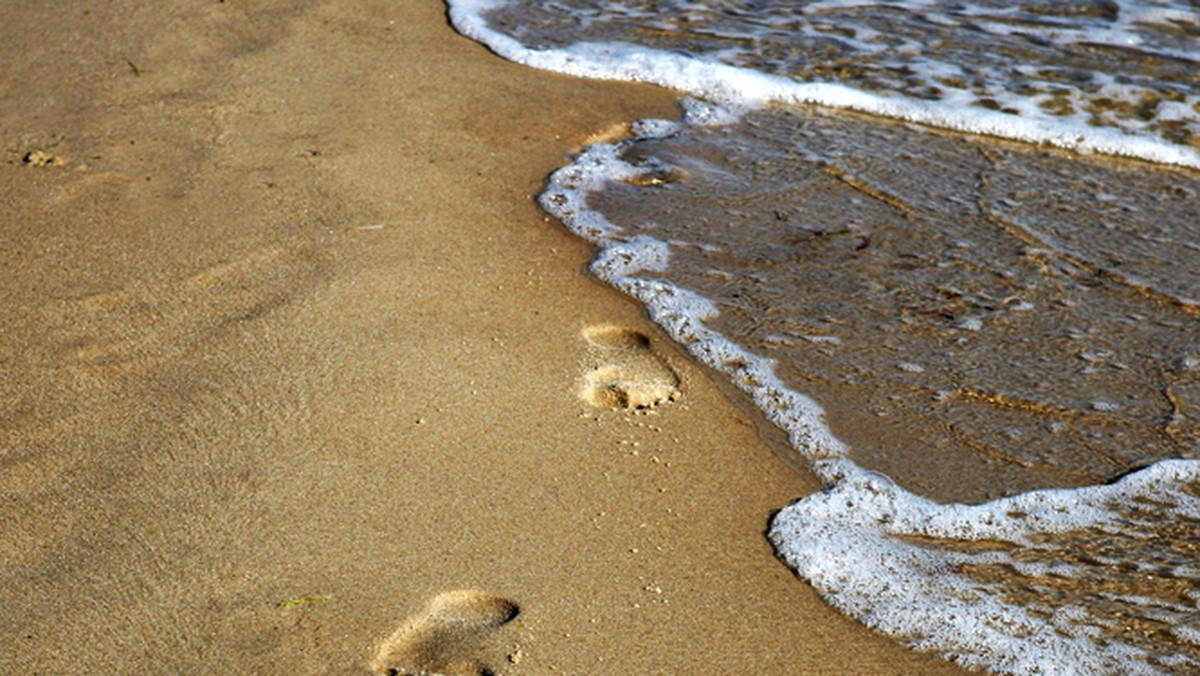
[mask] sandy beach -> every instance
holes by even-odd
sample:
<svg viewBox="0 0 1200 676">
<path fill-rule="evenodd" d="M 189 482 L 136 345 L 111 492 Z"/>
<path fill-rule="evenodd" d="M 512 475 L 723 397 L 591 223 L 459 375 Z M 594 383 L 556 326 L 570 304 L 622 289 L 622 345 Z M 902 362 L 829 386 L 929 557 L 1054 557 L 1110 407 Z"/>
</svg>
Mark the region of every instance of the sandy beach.
<svg viewBox="0 0 1200 676">
<path fill-rule="evenodd" d="M 0 184 L 6 206 L 0 219 L 0 669 L 7 673 L 365 673 L 374 664 L 382 670 L 606 674 L 955 673 L 957 668 L 872 633 L 829 608 L 776 558 L 763 534 L 772 512 L 818 486 L 780 459 L 761 424 L 656 331 L 635 304 L 584 275 L 590 249 L 540 212 L 531 198 L 572 149 L 632 118 L 677 116 L 671 92 L 653 87 L 578 80 L 514 66 L 453 32 L 438 1 L 110 2 L 8 5 L 0 18 Z M 629 401 L 580 396 L 596 374 L 645 374 L 673 398 L 645 412 L 607 406 Z"/>
</svg>

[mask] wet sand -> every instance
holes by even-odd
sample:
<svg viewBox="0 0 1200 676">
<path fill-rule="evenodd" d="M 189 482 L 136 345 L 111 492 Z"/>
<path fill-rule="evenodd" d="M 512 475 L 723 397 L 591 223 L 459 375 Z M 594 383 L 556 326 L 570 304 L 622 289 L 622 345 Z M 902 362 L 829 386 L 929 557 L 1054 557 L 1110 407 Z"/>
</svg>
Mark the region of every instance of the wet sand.
<svg viewBox="0 0 1200 676">
<path fill-rule="evenodd" d="M 821 402 L 828 424 L 854 462 L 934 501 L 977 503 L 1033 490 L 1102 484 L 1160 460 L 1191 457 L 1199 435 L 1195 288 L 1198 266 L 1186 253 L 1200 237 L 1197 172 L 1113 157 L 1083 155 L 819 108 L 779 106 L 747 114 L 740 122 L 712 129 L 690 128 L 662 140 L 641 140 L 624 151 L 630 162 L 678 168 L 659 183 L 613 182 L 592 196 L 588 204 L 627 235 L 674 243 L 666 279 L 715 303 L 720 313 L 705 325 L 778 366 L 775 372 L 789 387 Z"/>
<path fill-rule="evenodd" d="M 745 412 L 646 323 L 637 306 L 582 274 L 590 250 L 540 214 L 530 199 L 567 149 L 623 120 L 675 114 L 670 91 L 553 76 L 507 63 L 450 30 L 438 2 L 108 3 L 69 2 L 6 7 L 0 17 L 0 186 L 7 206 L 0 217 L 0 574 L 0 667 L 7 672 L 364 673 L 378 656 L 385 668 L 491 668 L 500 673 L 950 673 L 956 669 L 875 635 L 829 609 L 776 559 L 762 534 L 773 511 L 817 484 L 783 465 Z M 664 399 L 649 415 L 595 406 Z M 625 395 L 583 397 L 598 382 Z"/>
</svg>

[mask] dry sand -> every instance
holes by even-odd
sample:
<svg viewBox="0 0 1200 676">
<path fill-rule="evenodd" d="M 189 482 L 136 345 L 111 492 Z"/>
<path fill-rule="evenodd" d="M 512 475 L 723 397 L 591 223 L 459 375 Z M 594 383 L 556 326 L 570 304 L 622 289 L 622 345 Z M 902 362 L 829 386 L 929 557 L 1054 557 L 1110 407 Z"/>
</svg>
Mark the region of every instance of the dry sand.
<svg viewBox="0 0 1200 676">
<path fill-rule="evenodd" d="M 775 559 L 762 533 L 772 511 L 815 487 L 774 455 L 754 420 L 649 326 L 636 306 L 581 273 L 590 251 L 538 212 L 530 197 L 571 146 L 621 120 L 675 114 L 669 91 L 559 77 L 508 64 L 450 30 L 439 2 L 320 1 L 64 2 L 7 4 L 0 12 L 0 192 L 0 592 L 0 671 L 7 673 L 363 673 L 380 648 L 447 668 L 484 665 L 503 673 L 950 673 L 954 668 L 873 634 L 831 610 Z M 667 400 L 647 416 L 594 406 L 578 396 L 594 368 L 636 373 L 642 363 Z"/>
</svg>

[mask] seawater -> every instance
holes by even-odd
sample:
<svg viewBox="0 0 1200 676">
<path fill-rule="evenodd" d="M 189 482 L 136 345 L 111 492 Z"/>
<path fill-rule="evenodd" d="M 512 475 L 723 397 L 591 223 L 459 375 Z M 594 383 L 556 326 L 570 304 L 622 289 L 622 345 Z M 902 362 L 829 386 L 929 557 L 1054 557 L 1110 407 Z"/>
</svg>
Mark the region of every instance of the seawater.
<svg viewBox="0 0 1200 676">
<path fill-rule="evenodd" d="M 968 666 L 1009 673 L 1191 673 L 1200 668 L 1200 260 L 1200 11 L 1185 2 L 802 2 L 450 0 L 454 26 L 508 58 L 542 68 L 588 76 L 645 80 L 686 90 L 683 121 L 634 121 L 629 140 L 591 145 L 551 178 L 541 205 L 600 248 L 592 272 L 640 300 L 673 337 L 742 390 L 788 435 L 795 454 L 828 488 L 782 508 L 769 533 L 780 555 L 836 608 L 904 643 Z"/>
</svg>

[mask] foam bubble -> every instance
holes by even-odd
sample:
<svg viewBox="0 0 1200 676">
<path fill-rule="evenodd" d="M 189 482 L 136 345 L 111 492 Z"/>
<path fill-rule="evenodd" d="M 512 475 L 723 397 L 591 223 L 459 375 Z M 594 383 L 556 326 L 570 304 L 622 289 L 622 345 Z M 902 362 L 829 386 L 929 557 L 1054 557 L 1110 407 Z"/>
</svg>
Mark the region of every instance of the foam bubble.
<svg viewBox="0 0 1200 676">
<path fill-rule="evenodd" d="M 773 519 L 769 535 L 782 558 L 837 608 L 873 628 L 964 665 L 1006 673 L 1150 673 L 1200 670 L 1200 629 L 1196 625 L 1200 571 L 1192 557 L 1162 550 L 1156 541 L 1186 541 L 1200 526 L 1200 461 L 1163 461 L 1108 485 L 1069 490 L 1042 490 L 978 505 L 938 504 L 904 490 L 882 475 L 864 471 L 846 457 L 846 446 L 826 427 L 823 411 L 813 400 L 784 386 L 774 364 L 710 328 L 719 311 L 711 301 L 668 280 L 672 249 L 689 244 L 626 233 L 588 205 L 587 196 L 613 181 L 632 182 L 663 167 L 621 159 L 630 141 L 590 145 L 554 175 L 540 199 L 542 207 L 601 248 L 591 268 L 596 275 L 644 303 L 652 319 L 695 356 L 747 393 L 829 488 L 790 504 Z M 485 15 L 508 4 L 505 0 L 448 0 L 454 27 L 511 60 L 548 70 L 590 77 L 644 81 L 687 90 L 684 125 L 721 125 L 770 102 L 804 102 L 852 109 L 939 127 L 1199 168 L 1196 151 L 1129 128 L 1095 127 L 1073 118 L 1048 118 L 1037 111 L 1049 98 L 1019 98 L 994 89 L 982 92 L 1016 113 L 980 108 L 967 90 L 949 91 L 938 101 L 868 92 L 833 82 L 806 82 L 723 63 L 739 53 L 691 54 L 617 42 L 574 42 L 560 46 L 531 47 L 490 27 Z M 1169 57 L 1173 49 L 1141 31 L 1139 22 L 1194 21 L 1194 13 L 1116 2 L 1120 21 L 1101 31 L 1074 32 L 1066 18 L 1042 17 L 1057 28 L 1053 40 L 1140 47 Z M 964 73 L 957 65 L 922 57 L 927 48 L 917 40 L 884 48 L 885 32 L 867 28 L 849 36 L 827 36 L 806 26 L 806 37 L 832 39 L 860 54 L 902 54 L 932 78 L 955 79 Z M 1022 10 L 965 6 L 951 13 L 915 0 L 888 4 L 917 11 L 930 23 L 955 27 L 968 20 L 997 35 L 1011 34 Z M 1106 76 L 1092 76 L 1097 93 L 1118 102 L 1136 98 L 1138 91 Z M 1162 102 L 1160 120 L 1193 124 L 1195 99 Z M 656 120 L 631 124 L 634 135 L 662 139 L 680 131 L 680 123 Z M 862 6 L 854 0 L 829 0 L 804 6 L 805 14 Z M 1049 69 L 1019 64 L 1013 69 L 1037 87 Z M 1178 358 L 1179 371 L 1196 371 L 1194 354 Z M 960 328 L 981 331 L 983 321 L 968 316 Z M 1098 400 L 1092 408 L 1102 413 L 1120 404 Z M 919 374 L 924 367 L 904 361 L 896 367 Z M 805 336 L 810 342 L 834 346 L 822 336 Z M 1019 301 L 1010 311 L 1031 311 L 1033 306 Z M 1030 249 L 1026 254 L 1052 256 L 1055 252 Z M 658 21 L 651 12 L 638 20 Z"/>
<path fill-rule="evenodd" d="M 791 444 L 830 488 L 790 504 L 773 519 L 769 536 L 782 558 L 838 609 L 873 628 L 960 664 L 1013 674 L 1076 673 L 1153 673 L 1200 668 L 1200 648 L 1193 640 L 1200 631 L 1162 632 L 1149 642 L 1130 639 L 1125 624 L 1111 619 L 1116 612 L 1128 622 L 1166 622 L 1175 627 L 1196 616 L 1197 596 L 1172 597 L 1171 585 L 1200 586 L 1200 566 L 1172 559 L 1162 560 L 1155 543 L 1180 535 L 1157 532 L 1164 525 L 1200 523 L 1200 461 L 1164 461 L 1109 485 L 1070 490 L 1042 490 L 978 505 L 938 504 L 906 491 L 882 475 L 862 470 L 846 457 L 846 446 L 829 431 L 819 404 L 788 387 L 775 375 L 775 362 L 743 348 L 708 326 L 719 312 L 712 302 L 659 276 L 669 268 L 670 248 L 692 244 L 662 242 L 644 235 L 631 236 L 587 206 L 587 195 L 610 181 L 628 181 L 649 169 L 621 159 L 631 141 L 590 145 L 570 165 L 553 174 L 541 203 L 571 229 L 601 246 L 592 268 L 598 276 L 644 303 L 652 319 L 695 356 L 748 394 L 769 420 L 787 432 Z M 1135 570 L 1146 588 L 1128 584 L 1126 570 Z M 1094 542 L 1119 544 L 1115 549 L 1088 552 Z M 897 368 L 921 373 L 920 364 L 899 362 Z M 1177 360 L 1185 370 L 1196 360 L 1189 355 Z M 1069 540 L 1076 532 L 1089 534 L 1086 543 Z M 823 336 L 808 336 L 812 342 L 837 344 Z M 1113 594 L 1124 586 L 1138 593 Z"/>
<path fill-rule="evenodd" d="M 460 32 L 481 42 L 506 59 L 546 70 L 594 78 L 648 82 L 680 89 L 724 106 L 752 108 L 771 102 L 816 104 L 865 112 L 953 130 L 1045 144 L 1086 153 L 1100 153 L 1138 158 L 1155 162 L 1200 168 L 1200 157 L 1194 149 L 1148 134 L 1127 133 L 1147 128 L 1139 116 L 1121 114 L 1119 120 L 1104 111 L 1056 117 L 1045 114 L 1045 108 L 1053 108 L 1066 90 L 1074 91 L 1074 103 L 1064 103 L 1068 108 L 1093 110 L 1093 104 L 1078 98 L 1085 89 L 1071 89 L 1072 70 L 1046 80 L 1054 66 L 1039 69 L 1019 83 L 1012 83 L 994 66 L 980 64 L 965 72 L 961 65 L 922 57 L 880 64 L 880 70 L 917 71 L 930 84 L 983 77 L 982 89 L 942 86 L 936 100 L 884 93 L 877 94 L 835 82 L 804 81 L 722 62 L 722 57 L 736 62 L 746 56 L 730 47 L 696 55 L 628 43 L 579 41 L 556 47 L 532 48 L 488 25 L 487 15 L 510 3 L 499 0 L 448 0 L 450 20 Z M 1002 9 L 958 7 L 953 15 L 933 10 L 931 3 L 908 2 L 896 6 L 956 28 L 969 23 L 1002 36 L 1020 29 L 1022 36 L 1036 31 L 1037 21 L 1059 23 L 1047 33 L 1065 44 L 1112 44 L 1127 48 L 1144 34 L 1139 16 L 1172 17 L 1195 14 L 1187 9 L 1169 8 L 1150 14 L 1134 5 L 1120 4 L 1121 21 L 1115 25 L 1026 17 L 1014 24 Z M 1136 108 L 1147 96 L 1158 96 L 1167 115 L 1197 124 L 1200 96 L 1171 94 L 1180 100 L 1160 96 L 1140 85 L 1123 84 L 1101 72 L 1089 72 L 1086 96 L 1121 110 L 1121 100 Z M 804 24 L 805 37 L 838 41 L 859 54 L 880 52 L 867 37 L 848 38 Z M 1156 44 L 1155 58 L 1196 60 L 1194 54 Z M 607 10 L 642 18 L 636 10 L 613 5 Z M 1044 94 L 1017 95 L 1011 88 L 1018 85 Z M 856 3 L 834 3 L 825 9 L 856 7 Z M 803 11 L 811 15 L 819 10 L 809 5 Z M 744 39 L 755 39 L 755 34 L 737 35 Z M 977 104 L 986 98 L 991 108 Z M 919 41 L 911 47 L 921 53 Z M 1108 32 L 1097 35 L 1098 26 Z"/>
<path fill-rule="evenodd" d="M 1196 566 L 1176 564 L 1167 571 L 1112 550 L 1090 558 L 1058 548 L 1049 534 L 1086 531 L 1139 554 L 1153 548 L 1154 524 L 1195 521 L 1200 515 L 1200 501 L 1194 497 L 1194 486 L 1200 479 L 1200 461 L 1164 461 L 1113 484 L 1070 490 L 1037 491 L 976 506 L 939 505 L 902 490 L 884 476 L 862 473 L 784 508 L 773 521 L 769 535 L 781 556 L 834 606 L 871 627 L 967 666 L 1014 674 L 1077 673 L 1155 673 L 1200 667 L 1195 641 L 1198 632 L 1182 623 L 1196 618 L 1196 603 L 1138 595 L 1102 597 L 1113 566 L 1135 566 L 1147 577 L 1193 586 L 1200 580 Z M 1041 586 L 1052 593 L 1054 585 L 1094 590 L 1092 607 L 1055 603 L 1053 593 L 1017 604 L 1026 588 Z M 1165 623 L 1191 651 L 1167 642 L 1138 644 L 1123 635 L 1127 628 L 1148 622 Z M 1121 622 L 1112 621 L 1112 609 L 1128 609 Z M 1128 506 L 1140 503 L 1156 507 L 1132 513 Z"/>
</svg>

